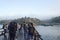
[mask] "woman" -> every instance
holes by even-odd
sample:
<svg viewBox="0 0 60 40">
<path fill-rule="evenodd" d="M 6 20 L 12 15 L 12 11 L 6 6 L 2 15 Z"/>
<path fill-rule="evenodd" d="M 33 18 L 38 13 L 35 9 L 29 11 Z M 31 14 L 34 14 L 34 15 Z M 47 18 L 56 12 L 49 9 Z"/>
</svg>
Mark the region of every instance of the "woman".
<svg viewBox="0 0 60 40">
<path fill-rule="evenodd" d="M 20 33 L 19 38 L 19 40 L 24 40 L 24 31 L 23 26 L 25 25 L 21 24 L 20 24 L 19 35 Z"/>
<path fill-rule="evenodd" d="M 33 25 L 33 23 L 29 23 L 28 26 L 28 40 L 33 40 L 34 33 L 35 29 Z"/>
</svg>

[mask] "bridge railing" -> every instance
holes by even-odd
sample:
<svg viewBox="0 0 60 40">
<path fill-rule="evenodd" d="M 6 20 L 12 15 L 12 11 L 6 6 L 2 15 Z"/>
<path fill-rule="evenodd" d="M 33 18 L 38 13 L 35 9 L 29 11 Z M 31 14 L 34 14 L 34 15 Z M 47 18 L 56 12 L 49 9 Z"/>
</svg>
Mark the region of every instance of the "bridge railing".
<svg viewBox="0 0 60 40">
<path fill-rule="evenodd" d="M 4 35 L 4 29 L 0 29 L 0 36 Z"/>
<path fill-rule="evenodd" d="M 38 31 L 36 31 L 35 35 L 34 38 L 35 36 L 34 40 L 43 40 L 41 36 Z"/>
</svg>

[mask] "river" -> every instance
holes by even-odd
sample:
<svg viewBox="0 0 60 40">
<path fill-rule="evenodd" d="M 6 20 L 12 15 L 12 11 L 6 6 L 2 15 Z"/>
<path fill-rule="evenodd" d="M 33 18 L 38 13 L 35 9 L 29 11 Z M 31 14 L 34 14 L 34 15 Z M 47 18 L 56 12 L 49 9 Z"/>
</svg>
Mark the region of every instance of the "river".
<svg viewBox="0 0 60 40">
<path fill-rule="evenodd" d="M 43 39 L 46 40 L 60 40 L 60 26 L 39 26 L 35 27 L 37 31 L 41 34 Z"/>
<path fill-rule="evenodd" d="M 42 35 L 43 40 L 60 40 L 60 26 L 37 26 L 35 27 L 36 29 L 39 33 L 40 34 Z M 0 25 L 0 28 L 2 28 L 2 25 Z"/>
</svg>

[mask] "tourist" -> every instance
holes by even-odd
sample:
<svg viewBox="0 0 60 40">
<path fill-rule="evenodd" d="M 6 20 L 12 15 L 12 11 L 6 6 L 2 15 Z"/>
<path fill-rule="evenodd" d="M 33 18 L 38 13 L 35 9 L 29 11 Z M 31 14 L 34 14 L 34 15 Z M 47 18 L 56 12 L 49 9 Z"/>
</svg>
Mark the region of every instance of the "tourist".
<svg viewBox="0 0 60 40">
<path fill-rule="evenodd" d="M 7 24 L 3 24 L 4 33 L 4 37 L 6 37 L 7 30 L 8 28 Z"/>
<path fill-rule="evenodd" d="M 9 27 L 8 25 L 9 35 L 10 40 L 15 40 L 15 37 L 17 29 L 17 23 L 15 22 L 10 22 Z"/>
<path fill-rule="evenodd" d="M 23 27 L 23 24 L 18 24 L 20 25 L 19 30 L 19 32 L 21 32 Z"/>
<path fill-rule="evenodd" d="M 24 30 L 23 25 L 24 27 L 23 23 L 21 24 L 20 25 L 20 30 L 19 28 L 20 34 L 19 38 L 20 36 L 20 40 L 24 40 Z"/>
<path fill-rule="evenodd" d="M 35 27 L 34 29 L 33 23 L 29 23 L 28 26 L 28 40 L 33 40 L 34 33 Z"/>
<path fill-rule="evenodd" d="M 24 39 L 27 40 L 28 34 L 28 27 L 26 23 L 23 24 L 24 34 Z"/>
</svg>

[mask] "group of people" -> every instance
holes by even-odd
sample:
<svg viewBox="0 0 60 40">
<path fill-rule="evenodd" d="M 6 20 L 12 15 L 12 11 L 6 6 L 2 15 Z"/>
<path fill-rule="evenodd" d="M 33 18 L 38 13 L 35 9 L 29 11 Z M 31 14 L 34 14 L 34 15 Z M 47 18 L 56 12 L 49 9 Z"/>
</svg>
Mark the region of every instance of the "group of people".
<svg viewBox="0 0 60 40">
<path fill-rule="evenodd" d="M 6 36 L 5 33 L 7 33 L 7 28 L 9 30 L 8 34 L 9 32 L 9 40 L 15 40 L 16 35 L 16 31 L 21 32 L 21 31 L 23 27 L 24 35 L 24 40 L 40 40 L 38 39 L 44 40 L 40 37 L 42 36 L 35 30 L 33 23 L 29 22 L 30 23 L 25 23 L 25 22 L 21 24 L 19 24 L 15 22 L 11 22 L 7 25 L 8 24 L 4 25 L 3 26 L 4 32 L 4 36 Z"/>
</svg>

